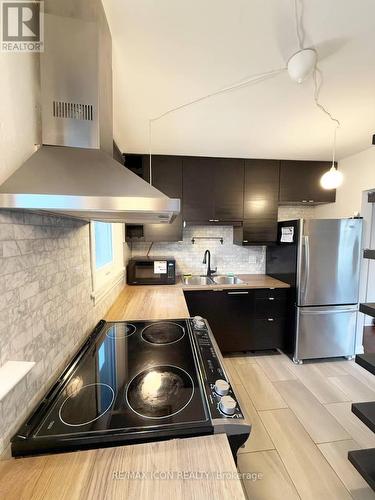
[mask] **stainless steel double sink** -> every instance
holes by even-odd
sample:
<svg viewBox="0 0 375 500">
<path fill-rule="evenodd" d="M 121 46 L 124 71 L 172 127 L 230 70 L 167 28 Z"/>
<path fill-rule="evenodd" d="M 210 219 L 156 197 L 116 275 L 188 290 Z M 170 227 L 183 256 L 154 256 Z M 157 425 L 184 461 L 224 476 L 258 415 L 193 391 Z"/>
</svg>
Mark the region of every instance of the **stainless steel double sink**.
<svg viewBox="0 0 375 500">
<path fill-rule="evenodd" d="M 182 279 L 184 285 L 196 286 L 213 285 L 229 285 L 244 284 L 245 282 L 236 276 L 231 276 L 220 275 L 216 276 L 210 276 L 212 277 L 204 276 L 184 276 Z"/>
</svg>

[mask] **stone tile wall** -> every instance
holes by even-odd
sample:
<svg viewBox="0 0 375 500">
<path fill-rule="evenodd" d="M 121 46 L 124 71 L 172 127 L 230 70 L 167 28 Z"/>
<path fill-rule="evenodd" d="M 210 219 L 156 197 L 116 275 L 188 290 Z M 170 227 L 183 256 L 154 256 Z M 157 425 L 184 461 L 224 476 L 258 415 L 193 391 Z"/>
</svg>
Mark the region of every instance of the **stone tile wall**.
<svg viewBox="0 0 375 500">
<path fill-rule="evenodd" d="M 175 257 L 177 265 L 177 273 L 182 274 L 189 273 L 200 274 L 205 272 L 206 266 L 202 264 L 204 251 L 207 249 L 211 250 L 213 267 L 218 267 L 218 272 L 224 274 L 232 272 L 237 273 L 261 274 L 265 272 L 265 247 L 242 247 L 233 244 L 233 228 L 229 226 L 188 226 L 183 233 L 183 241 L 172 243 L 154 243 L 150 251 L 150 256 L 168 256 Z M 278 215 L 279 220 L 284 220 L 300 218 L 313 218 L 315 213 L 315 207 L 293 206 L 281 206 Z M 150 246 L 149 243 L 132 243 L 132 256 L 145 256 Z M 194 237 L 216 238 L 223 237 L 223 245 L 220 241 L 211 239 L 197 240 L 193 245 L 191 241 Z"/>
<path fill-rule="evenodd" d="M 264 247 L 242 247 L 233 244 L 233 228 L 230 226 L 190 226 L 184 229 L 183 237 L 183 241 L 172 243 L 154 243 L 150 251 L 150 256 L 170 256 L 176 258 L 177 272 L 180 274 L 190 273 L 195 274 L 200 274 L 204 273 L 206 269 L 206 265 L 202 264 L 203 256 L 206 249 L 210 249 L 212 260 L 212 267 L 217 267 L 219 273 L 264 273 L 265 265 L 265 251 Z M 145 256 L 150 245 L 150 243 L 133 243 L 132 248 L 132 256 Z M 197 240 L 193 245 L 191 241 L 193 237 L 204 237 L 204 240 Z M 223 244 L 217 239 L 209 239 L 223 237 Z"/>
<path fill-rule="evenodd" d="M 8 446 L 11 436 L 46 390 L 48 386 L 85 337 L 114 301 L 123 284 L 118 285 L 94 307 L 91 297 L 91 281 L 89 235 L 89 224 L 71 219 L 54 217 L 26 212 L 0 210 L 0 367 L 8 360 L 35 361 L 36 365 L 27 376 L 0 403 L 0 455 Z"/>
</svg>

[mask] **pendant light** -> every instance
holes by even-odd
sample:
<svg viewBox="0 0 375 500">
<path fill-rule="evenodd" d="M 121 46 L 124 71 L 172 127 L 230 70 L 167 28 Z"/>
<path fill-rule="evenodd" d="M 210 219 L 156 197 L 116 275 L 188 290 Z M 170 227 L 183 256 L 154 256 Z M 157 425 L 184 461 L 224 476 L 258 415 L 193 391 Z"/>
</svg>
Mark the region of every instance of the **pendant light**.
<svg viewBox="0 0 375 500">
<path fill-rule="evenodd" d="M 334 164 L 333 164 L 329 171 L 328 171 L 321 177 L 320 182 L 321 185 L 324 189 L 329 190 L 335 189 L 341 185 L 343 181 L 343 174 L 339 171 L 337 169 Z"/>
<path fill-rule="evenodd" d="M 338 171 L 335 161 L 337 132 L 341 124 L 339 120 L 331 114 L 325 106 L 319 102 L 319 98 L 322 81 L 322 75 L 320 70 L 316 64 L 313 74 L 314 88 L 314 100 L 315 104 L 334 124 L 334 128 L 332 146 L 332 165 L 330 169 L 321 176 L 320 183 L 323 189 L 330 190 L 338 188 L 343 183 L 343 174 Z M 318 82 L 318 76 L 319 75 L 320 79 Z"/>
<path fill-rule="evenodd" d="M 333 145 L 332 164 L 331 168 L 325 173 L 323 175 L 320 180 L 320 183 L 323 189 L 330 190 L 338 188 L 342 184 L 343 180 L 343 176 L 342 172 L 338 171 L 337 166 L 335 163 L 336 141 L 336 135 L 339 125 L 336 124 L 334 131 Z"/>
</svg>

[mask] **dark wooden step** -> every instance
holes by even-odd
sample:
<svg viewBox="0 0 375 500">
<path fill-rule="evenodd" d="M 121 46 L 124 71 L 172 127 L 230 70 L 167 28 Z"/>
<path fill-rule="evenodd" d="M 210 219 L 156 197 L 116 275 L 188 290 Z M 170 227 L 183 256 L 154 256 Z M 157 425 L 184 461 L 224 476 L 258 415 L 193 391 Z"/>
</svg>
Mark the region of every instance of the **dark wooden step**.
<svg viewBox="0 0 375 500">
<path fill-rule="evenodd" d="M 371 203 L 375 203 L 375 192 L 372 192 L 368 194 L 368 202 Z"/>
<path fill-rule="evenodd" d="M 365 402 L 361 403 L 352 403 L 352 411 L 371 431 L 375 433 L 375 402 Z"/>
<path fill-rule="evenodd" d="M 369 353 L 365 354 L 360 354 L 356 355 L 355 361 L 365 369 L 374 375 L 375 375 L 375 353 Z"/>
<path fill-rule="evenodd" d="M 359 311 L 365 314 L 370 316 L 375 317 L 375 303 L 363 303 L 359 305 Z"/>
<path fill-rule="evenodd" d="M 365 449 L 350 451 L 348 454 L 348 459 L 375 492 L 375 448 L 371 448 L 369 449 Z"/>
<path fill-rule="evenodd" d="M 371 249 L 365 249 L 364 252 L 363 257 L 367 259 L 375 259 L 375 250 Z"/>
</svg>

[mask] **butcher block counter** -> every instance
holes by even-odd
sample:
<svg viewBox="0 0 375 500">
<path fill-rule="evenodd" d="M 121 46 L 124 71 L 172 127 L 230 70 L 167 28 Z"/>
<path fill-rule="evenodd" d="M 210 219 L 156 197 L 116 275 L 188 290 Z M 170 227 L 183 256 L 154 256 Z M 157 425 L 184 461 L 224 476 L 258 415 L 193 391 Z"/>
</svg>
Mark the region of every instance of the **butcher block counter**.
<svg viewBox="0 0 375 500">
<path fill-rule="evenodd" d="M 109 448 L 4 461 L 0 461 L 0 498 L 8 500 L 87 500 L 111 500 L 140 499 L 144 500 L 217 499 L 245 500 L 245 498 L 226 436 L 222 434 L 216 435 L 158 442 L 113 448 Z"/>
<path fill-rule="evenodd" d="M 237 276 L 244 282 L 240 284 L 230 285 L 196 285 L 192 286 L 183 284 L 181 278 L 178 278 L 176 285 L 168 285 L 126 286 L 120 294 L 118 298 L 108 312 L 105 318 L 110 321 L 117 320 L 139 320 L 176 319 L 189 317 L 189 312 L 185 300 L 183 290 L 235 289 L 264 288 L 289 288 L 288 284 L 263 274 L 246 274 Z"/>
</svg>

